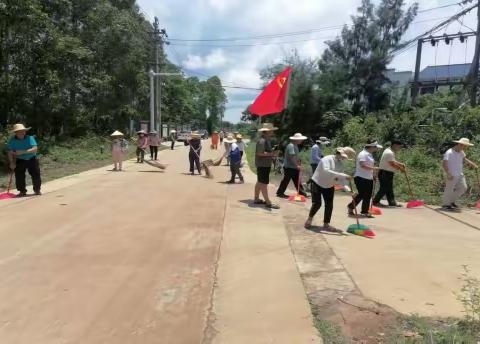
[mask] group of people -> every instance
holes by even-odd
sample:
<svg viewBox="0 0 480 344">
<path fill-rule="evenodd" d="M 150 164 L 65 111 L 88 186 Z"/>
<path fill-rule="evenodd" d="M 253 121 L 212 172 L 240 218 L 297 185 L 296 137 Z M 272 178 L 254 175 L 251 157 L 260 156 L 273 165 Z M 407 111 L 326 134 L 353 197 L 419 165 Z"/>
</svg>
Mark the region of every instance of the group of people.
<svg viewBox="0 0 480 344">
<path fill-rule="evenodd" d="M 311 151 L 310 162 L 313 174 L 310 180 L 312 205 L 307 219 L 304 226 L 310 229 L 314 217 L 322 205 L 322 199 L 325 204 L 323 224 L 324 228 L 331 229 L 330 225 L 332 216 L 335 186 L 340 185 L 344 187 L 346 191 L 352 191 L 348 184 L 354 181 L 357 191 L 347 207 L 348 214 L 353 215 L 357 206 L 361 207 L 359 217 L 373 218 L 369 211 L 371 205 L 379 207 L 402 207 L 395 201 L 394 187 L 393 183 L 395 172 L 406 172 L 406 165 L 396 159 L 396 154 L 406 145 L 399 140 L 392 140 L 390 147 L 383 151 L 378 167 L 375 162 L 374 154 L 383 148 L 376 140 L 368 140 L 363 147 L 362 151 L 358 153 L 351 147 L 341 147 L 334 149 L 334 154 L 323 156 L 324 148 L 330 141 L 326 138 L 321 136 L 316 142 Z M 469 147 L 473 146 L 467 138 L 454 141 L 455 146 L 445 153 L 443 159 L 443 167 L 447 176 L 446 185 L 443 197 L 443 210 L 454 210 L 458 208 L 456 201 L 468 190 L 463 169 L 465 164 L 475 169 L 479 168 L 477 164 L 466 158 L 465 150 Z M 257 182 L 255 186 L 254 203 L 276 209 L 280 208 L 269 199 L 268 188 L 271 167 L 274 159 L 278 156 L 278 151 L 272 146 L 271 139 L 276 128 L 270 123 L 265 123 L 260 130 L 261 136 L 256 145 L 256 154 Z M 299 133 L 290 137 L 290 142 L 285 149 L 283 169 L 283 178 L 277 190 L 277 198 L 289 198 L 285 193 L 288 184 L 292 181 L 298 194 L 307 196 L 300 179 L 302 164 L 299 155 L 299 145 L 308 138 Z M 345 173 L 345 160 L 355 160 L 355 174 L 351 176 Z M 373 196 L 374 184 L 377 180 L 379 184 L 379 191 Z M 380 201 L 386 196 L 388 204 L 384 204 Z M 262 193 L 263 199 L 259 198 Z"/>
</svg>

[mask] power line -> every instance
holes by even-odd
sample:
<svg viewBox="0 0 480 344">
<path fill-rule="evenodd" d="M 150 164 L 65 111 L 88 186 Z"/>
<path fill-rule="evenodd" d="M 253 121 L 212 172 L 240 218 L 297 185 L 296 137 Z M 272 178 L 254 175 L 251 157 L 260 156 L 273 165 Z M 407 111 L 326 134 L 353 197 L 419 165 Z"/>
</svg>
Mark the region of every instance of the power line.
<svg viewBox="0 0 480 344">
<path fill-rule="evenodd" d="M 447 5 L 439 6 L 436 7 L 420 10 L 416 13 L 422 13 L 429 12 L 435 10 L 451 7 L 455 6 L 459 6 L 463 4 L 463 2 L 458 2 L 460 3 L 445 4 Z"/>
</svg>

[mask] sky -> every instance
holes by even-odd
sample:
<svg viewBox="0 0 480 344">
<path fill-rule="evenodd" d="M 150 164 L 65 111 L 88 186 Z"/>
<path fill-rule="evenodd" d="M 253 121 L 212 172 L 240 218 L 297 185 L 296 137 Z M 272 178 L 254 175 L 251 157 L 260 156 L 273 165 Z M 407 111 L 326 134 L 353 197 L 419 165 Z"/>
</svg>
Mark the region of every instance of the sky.
<svg viewBox="0 0 480 344">
<path fill-rule="evenodd" d="M 271 64 L 282 61 L 284 57 L 297 50 L 300 56 L 315 59 L 319 59 L 326 46 L 325 41 L 335 38 L 339 33 L 341 26 L 350 23 L 350 16 L 355 13 L 362 0 L 340 0 L 334 1 L 316 0 L 136 0 L 147 20 L 152 21 L 155 16 L 159 18 L 160 27 L 166 29 L 171 44 L 165 47 L 170 61 L 180 66 L 188 76 L 196 76 L 202 79 L 215 75 L 219 76 L 225 86 L 243 87 L 256 89 L 262 86 L 258 71 Z M 475 38 L 471 38 L 462 45 L 458 40 L 452 45 L 441 44 L 436 48 L 426 44 L 423 49 L 422 62 L 422 69 L 427 66 L 470 62 L 473 57 Z M 440 9 L 420 12 L 403 39 L 413 38 L 461 10 L 461 6 L 457 5 Z M 241 113 L 259 94 L 259 90 L 226 88 L 228 103 L 226 107 L 225 120 L 235 123 L 240 120 Z M 400 71 L 413 71 L 415 66 L 416 47 L 413 47 L 394 59 L 390 67 Z M 476 26 L 476 10 L 464 17 L 462 23 L 458 22 L 453 23 L 437 34 L 472 31 Z M 457 3 L 461 0 L 419 0 L 419 11 Z M 261 38 L 251 39 L 252 36 L 276 35 L 285 33 L 294 34 L 278 38 Z M 233 41 L 229 38 L 241 39 Z"/>
</svg>

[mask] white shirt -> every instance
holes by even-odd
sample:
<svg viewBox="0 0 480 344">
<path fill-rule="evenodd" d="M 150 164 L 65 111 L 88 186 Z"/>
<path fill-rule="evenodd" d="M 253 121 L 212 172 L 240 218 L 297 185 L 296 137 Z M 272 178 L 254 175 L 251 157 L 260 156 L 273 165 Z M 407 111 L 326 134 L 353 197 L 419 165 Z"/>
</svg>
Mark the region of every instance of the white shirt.
<svg viewBox="0 0 480 344">
<path fill-rule="evenodd" d="M 329 155 L 321 159 L 315 172 L 312 179 L 316 184 L 323 188 L 330 188 L 337 184 L 343 184 L 348 176 L 343 173 L 343 161 L 335 159 L 335 155 Z"/>
<path fill-rule="evenodd" d="M 459 152 L 456 151 L 452 148 L 447 151 L 444 155 L 443 160 L 448 162 L 448 169 L 450 174 L 455 177 L 459 176 L 463 176 L 463 172 L 464 164 L 465 154 L 463 151 Z"/>
<path fill-rule="evenodd" d="M 239 150 L 243 152 L 245 149 L 245 143 L 242 141 L 237 141 L 237 143 L 236 143 L 239 149 Z"/>
<path fill-rule="evenodd" d="M 375 160 L 374 159 L 372 154 L 365 150 L 363 150 L 357 155 L 356 168 L 355 177 L 360 177 L 366 179 L 373 180 L 373 170 L 364 169 L 361 165 L 360 163 L 362 162 L 366 163 L 366 165 L 370 167 L 374 167 Z"/>
<path fill-rule="evenodd" d="M 390 162 L 395 161 L 396 161 L 395 157 L 395 153 L 393 152 L 391 148 L 386 148 L 383 153 L 379 164 L 379 169 L 395 173 L 397 170 L 391 164 L 390 166 Z"/>
</svg>

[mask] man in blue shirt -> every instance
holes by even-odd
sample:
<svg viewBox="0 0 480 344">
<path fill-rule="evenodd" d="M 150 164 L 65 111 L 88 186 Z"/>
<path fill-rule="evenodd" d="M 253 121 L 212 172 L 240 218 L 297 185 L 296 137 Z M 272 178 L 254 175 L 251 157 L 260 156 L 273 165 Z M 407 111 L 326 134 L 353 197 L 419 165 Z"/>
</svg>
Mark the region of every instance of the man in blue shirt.
<svg viewBox="0 0 480 344">
<path fill-rule="evenodd" d="M 317 141 L 316 139 L 316 144 L 312 146 L 310 159 L 310 163 L 312 168 L 312 174 L 314 174 L 319 163 L 322 158 L 324 157 L 323 150 L 326 145 L 330 143 L 326 137 L 320 137 Z"/>
<path fill-rule="evenodd" d="M 24 197 L 27 195 L 26 182 L 26 171 L 28 171 L 32 179 L 33 189 L 36 195 L 41 195 L 41 180 L 39 162 L 37 156 L 38 149 L 36 141 L 34 137 L 26 134 L 30 128 L 26 128 L 23 124 L 15 124 L 12 131 L 14 135 L 8 142 L 7 146 L 8 150 L 8 156 L 10 164 L 10 169 L 15 172 L 16 187 L 19 192 L 18 197 Z"/>
</svg>

